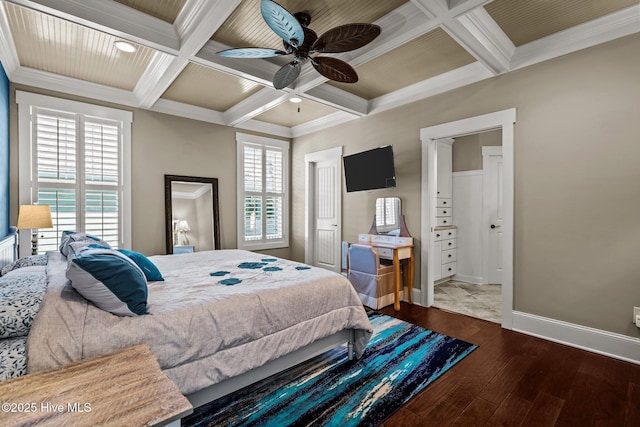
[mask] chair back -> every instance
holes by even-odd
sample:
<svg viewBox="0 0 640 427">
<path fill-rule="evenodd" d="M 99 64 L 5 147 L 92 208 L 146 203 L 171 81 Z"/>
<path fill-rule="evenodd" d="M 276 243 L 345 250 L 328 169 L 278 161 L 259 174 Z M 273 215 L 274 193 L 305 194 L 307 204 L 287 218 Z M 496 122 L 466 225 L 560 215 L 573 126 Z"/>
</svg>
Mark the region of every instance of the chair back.
<svg viewBox="0 0 640 427">
<path fill-rule="evenodd" d="M 379 257 L 376 251 L 369 245 L 351 244 L 348 251 L 349 259 L 349 270 L 357 271 L 375 275 L 378 273 Z"/>
</svg>

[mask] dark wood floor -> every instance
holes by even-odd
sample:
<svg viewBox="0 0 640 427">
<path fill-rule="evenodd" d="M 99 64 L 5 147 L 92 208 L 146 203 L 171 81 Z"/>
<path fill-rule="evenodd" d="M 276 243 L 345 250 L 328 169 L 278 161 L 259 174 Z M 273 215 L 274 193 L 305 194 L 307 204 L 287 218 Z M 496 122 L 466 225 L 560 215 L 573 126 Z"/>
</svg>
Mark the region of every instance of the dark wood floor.
<svg viewBox="0 0 640 427">
<path fill-rule="evenodd" d="M 411 400 L 384 422 L 383 427 L 410 426 L 533 426 L 537 427 L 552 426 L 640 426 L 640 366 L 511 331 L 505 330 L 497 324 L 432 308 L 403 304 L 401 310 L 396 313 L 391 305 L 380 312 L 447 335 L 480 345 L 477 349 Z"/>
</svg>

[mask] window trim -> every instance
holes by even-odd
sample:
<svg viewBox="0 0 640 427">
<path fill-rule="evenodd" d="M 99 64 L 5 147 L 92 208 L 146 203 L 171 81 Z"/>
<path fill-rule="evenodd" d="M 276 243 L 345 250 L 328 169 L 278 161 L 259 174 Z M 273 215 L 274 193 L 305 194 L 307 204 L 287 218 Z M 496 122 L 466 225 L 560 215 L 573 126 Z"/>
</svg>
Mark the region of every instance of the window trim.
<svg viewBox="0 0 640 427">
<path fill-rule="evenodd" d="M 242 133 L 236 133 L 237 153 L 237 246 L 239 249 L 254 250 L 263 250 L 289 247 L 289 232 L 290 176 L 289 160 L 290 152 L 290 142 L 283 140 Z M 283 238 L 267 242 L 264 238 L 264 233 L 262 239 L 258 241 L 244 241 L 244 195 L 245 197 L 243 173 L 244 169 L 243 164 L 243 149 L 246 144 L 261 145 L 263 149 L 266 147 L 272 147 L 277 148 L 283 151 L 283 169 L 284 173 L 283 192 Z M 263 170 L 263 174 L 267 171 Z"/>
<path fill-rule="evenodd" d="M 123 188 L 122 201 L 122 247 L 131 248 L 132 244 L 131 219 L 132 215 L 131 198 L 131 126 L 133 119 L 132 112 L 124 110 L 60 98 L 16 90 L 16 102 L 18 106 L 18 137 L 19 189 L 19 205 L 33 204 L 33 193 L 32 180 L 34 164 L 31 140 L 32 131 L 31 115 L 32 107 L 36 107 L 62 111 L 74 114 L 79 114 L 91 117 L 120 121 L 122 125 L 122 145 L 121 164 Z M 30 255 L 30 233 L 20 233 L 20 240 L 21 256 Z"/>
</svg>

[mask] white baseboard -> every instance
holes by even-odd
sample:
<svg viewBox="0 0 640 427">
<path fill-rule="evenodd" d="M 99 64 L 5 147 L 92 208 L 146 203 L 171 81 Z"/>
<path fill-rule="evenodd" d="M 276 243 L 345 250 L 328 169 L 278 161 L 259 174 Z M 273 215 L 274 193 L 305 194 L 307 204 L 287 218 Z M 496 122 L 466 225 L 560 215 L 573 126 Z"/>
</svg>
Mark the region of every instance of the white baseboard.
<svg viewBox="0 0 640 427">
<path fill-rule="evenodd" d="M 461 281 L 467 283 L 480 285 L 485 284 L 488 282 L 483 279 L 485 278 L 473 276 L 461 274 L 456 273 L 456 275 L 452 276 L 452 280 L 454 280 Z"/>
<path fill-rule="evenodd" d="M 530 335 L 600 354 L 637 364 L 640 364 L 640 339 L 557 320 L 521 312 L 513 311 L 513 330 Z"/>
</svg>

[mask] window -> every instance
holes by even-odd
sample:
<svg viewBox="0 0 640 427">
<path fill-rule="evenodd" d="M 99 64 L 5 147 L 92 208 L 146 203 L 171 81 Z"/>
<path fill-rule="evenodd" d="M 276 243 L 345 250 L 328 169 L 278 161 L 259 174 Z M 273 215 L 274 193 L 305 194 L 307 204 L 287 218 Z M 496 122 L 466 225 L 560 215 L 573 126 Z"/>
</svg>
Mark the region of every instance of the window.
<svg viewBox="0 0 640 427">
<path fill-rule="evenodd" d="M 237 141 L 238 183 L 238 247 L 253 250 L 287 247 L 289 243 L 288 228 L 288 199 L 289 173 L 288 169 L 289 143 L 285 141 L 238 133 L 236 137 Z"/>
<path fill-rule="evenodd" d="M 130 227 L 130 204 L 129 165 L 131 113 L 93 105 L 18 91 L 20 154 L 20 204 L 48 204 L 51 208 L 54 229 L 39 229 L 39 253 L 58 249 L 61 231 L 72 230 L 86 232 L 101 238 L 116 248 L 131 246 Z"/>
</svg>

